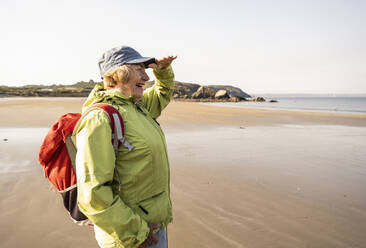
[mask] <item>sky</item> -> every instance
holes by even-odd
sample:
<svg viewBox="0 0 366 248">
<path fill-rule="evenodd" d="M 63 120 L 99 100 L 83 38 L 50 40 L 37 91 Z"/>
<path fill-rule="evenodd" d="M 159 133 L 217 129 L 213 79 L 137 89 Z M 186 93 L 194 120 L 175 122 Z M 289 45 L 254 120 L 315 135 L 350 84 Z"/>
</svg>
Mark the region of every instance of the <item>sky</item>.
<svg viewBox="0 0 366 248">
<path fill-rule="evenodd" d="M 219 0 L 204 1 L 148 0 L 131 1 L 103 0 L 0 0 L 0 85 L 17 86 L 28 84 L 71 84 L 80 81 L 100 81 L 97 61 L 105 51 L 117 46 L 124 45 L 132 46 L 144 56 L 159 57 L 169 55 L 178 55 L 173 65 L 177 81 L 196 83 L 203 85 L 218 84 L 232 85 L 240 88 L 249 94 L 270 93 L 318 93 L 323 94 L 366 93 L 366 1 L 346 0 Z M 148 76 L 153 77 L 151 70 Z"/>
</svg>

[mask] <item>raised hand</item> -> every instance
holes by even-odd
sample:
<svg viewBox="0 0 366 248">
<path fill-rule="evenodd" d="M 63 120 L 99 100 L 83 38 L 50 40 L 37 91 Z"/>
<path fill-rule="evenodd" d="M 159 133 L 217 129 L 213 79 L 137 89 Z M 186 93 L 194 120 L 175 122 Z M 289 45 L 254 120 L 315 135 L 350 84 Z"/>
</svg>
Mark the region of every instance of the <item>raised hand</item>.
<svg viewBox="0 0 366 248">
<path fill-rule="evenodd" d="M 154 69 L 164 69 L 168 67 L 172 62 L 174 60 L 178 57 L 176 56 L 165 56 L 167 57 L 162 57 L 155 60 L 155 63 L 150 63 L 148 67 Z"/>
</svg>

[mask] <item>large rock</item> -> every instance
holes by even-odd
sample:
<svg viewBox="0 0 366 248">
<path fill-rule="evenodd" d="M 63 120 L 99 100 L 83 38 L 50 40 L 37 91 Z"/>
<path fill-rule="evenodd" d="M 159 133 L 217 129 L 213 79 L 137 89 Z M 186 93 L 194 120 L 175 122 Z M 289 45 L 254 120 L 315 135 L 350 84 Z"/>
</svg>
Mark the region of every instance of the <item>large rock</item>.
<svg viewBox="0 0 366 248">
<path fill-rule="evenodd" d="M 238 97 L 232 96 L 234 97 L 230 97 L 229 100 L 231 102 L 239 102 L 243 99 Z"/>
<path fill-rule="evenodd" d="M 251 96 L 244 92 L 239 88 L 228 85 L 210 85 L 206 87 L 208 87 L 213 89 L 216 91 L 222 90 L 226 90 L 229 97 L 236 97 L 242 100 L 244 100 L 248 98 L 251 98 Z"/>
<path fill-rule="evenodd" d="M 216 92 L 215 97 L 216 98 L 218 99 L 229 98 L 229 96 L 227 90 L 220 90 Z"/>
<path fill-rule="evenodd" d="M 265 102 L 265 99 L 262 97 L 258 97 L 254 100 L 257 102 Z"/>
<path fill-rule="evenodd" d="M 216 93 L 217 92 L 213 89 L 209 87 L 203 86 L 201 86 L 192 96 L 192 98 L 196 99 L 207 98 L 214 98 Z"/>
<path fill-rule="evenodd" d="M 221 99 L 219 98 L 215 98 L 216 93 L 221 90 L 225 90 L 228 97 L 222 97 L 222 99 L 230 99 L 231 98 L 236 100 L 234 101 L 240 101 L 247 100 L 247 98 L 251 98 L 251 96 L 244 92 L 239 88 L 228 85 L 218 85 L 200 86 L 199 84 L 191 83 L 187 83 L 175 81 L 175 88 L 173 94 L 174 98 L 190 99 L 188 98 L 202 99 L 206 98 L 209 99 Z M 145 83 L 144 89 L 148 88 L 152 86 L 154 82 L 150 81 Z"/>
<path fill-rule="evenodd" d="M 201 85 L 191 83 L 187 83 L 177 82 L 176 80 L 175 85 L 174 94 L 178 94 L 180 98 L 181 97 L 184 97 L 186 94 L 189 99 L 191 97 L 193 93 L 195 93 L 200 86 Z"/>
</svg>

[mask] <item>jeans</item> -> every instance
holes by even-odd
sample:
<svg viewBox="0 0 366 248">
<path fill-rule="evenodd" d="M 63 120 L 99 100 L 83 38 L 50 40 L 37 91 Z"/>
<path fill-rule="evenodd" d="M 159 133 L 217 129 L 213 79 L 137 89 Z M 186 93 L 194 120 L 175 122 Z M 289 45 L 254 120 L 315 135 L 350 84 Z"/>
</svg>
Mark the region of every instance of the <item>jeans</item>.
<svg viewBox="0 0 366 248">
<path fill-rule="evenodd" d="M 158 239 L 158 243 L 153 245 L 149 246 L 149 248 L 168 248 L 167 234 L 166 229 L 167 228 L 164 228 L 160 230 L 156 233 L 156 235 Z"/>
</svg>

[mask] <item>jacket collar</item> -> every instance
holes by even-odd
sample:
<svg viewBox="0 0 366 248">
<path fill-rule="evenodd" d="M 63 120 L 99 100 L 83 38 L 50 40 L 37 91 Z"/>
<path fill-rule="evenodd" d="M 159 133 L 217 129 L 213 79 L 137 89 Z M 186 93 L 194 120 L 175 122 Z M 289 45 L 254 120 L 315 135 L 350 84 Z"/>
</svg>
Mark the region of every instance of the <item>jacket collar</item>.
<svg viewBox="0 0 366 248">
<path fill-rule="evenodd" d="M 137 102 L 135 102 L 136 97 L 132 96 L 127 97 L 125 95 L 118 91 L 112 90 L 105 90 L 103 86 L 103 83 L 97 83 L 94 88 L 90 93 L 87 99 L 83 105 L 83 111 L 84 111 L 92 105 L 97 103 L 101 103 L 101 102 L 114 104 L 119 105 L 133 104 L 139 106 L 141 106 L 141 101 Z"/>
</svg>

